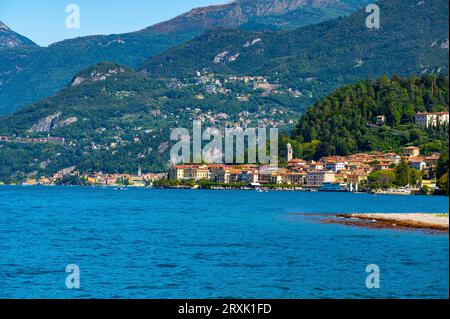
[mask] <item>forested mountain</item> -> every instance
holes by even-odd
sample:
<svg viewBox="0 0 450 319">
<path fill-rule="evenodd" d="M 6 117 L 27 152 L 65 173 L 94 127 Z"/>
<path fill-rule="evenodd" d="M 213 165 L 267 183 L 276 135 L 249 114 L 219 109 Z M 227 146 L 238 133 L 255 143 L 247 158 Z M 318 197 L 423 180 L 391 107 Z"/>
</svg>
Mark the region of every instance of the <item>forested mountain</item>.
<svg viewBox="0 0 450 319">
<path fill-rule="evenodd" d="M 14 114 L 0 120 L 0 136 L 6 136 L 7 140 L 0 143 L 0 180 L 22 178 L 30 174 L 50 174 L 61 169 L 75 165 L 81 170 L 91 171 L 100 170 L 106 172 L 136 172 L 139 165 L 146 171 L 164 171 L 169 160 L 170 134 L 171 130 L 178 127 L 190 128 L 194 119 L 202 120 L 205 127 L 230 127 L 237 125 L 254 127 L 258 125 L 273 126 L 284 128 L 294 124 L 300 115 L 297 105 L 297 98 L 289 94 L 268 94 L 254 90 L 253 84 L 236 81 L 226 83 L 224 79 L 209 78 L 202 75 L 209 81 L 181 85 L 168 81 L 150 79 L 143 74 L 116 64 L 102 63 L 82 71 L 74 77 L 69 86 L 54 96 L 20 110 Z M 209 94 L 210 84 L 218 81 L 222 83 L 221 91 L 214 94 Z M 45 140 L 35 140 L 31 138 L 42 138 Z"/>
<path fill-rule="evenodd" d="M 145 171 L 164 171 L 167 167 L 170 148 L 175 142 L 170 142 L 170 130 L 177 127 L 190 128 L 194 119 L 202 120 L 204 127 L 214 126 L 220 128 L 231 127 L 238 123 L 244 127 L 260 125 L 287 127 L 290 122 L 299 118 L 294 97 L 255 96 L 245 103 L 230 97 L 204 94 L 203 87 L 197 85 L 174 89 L 168 87 L 166 82 L 149 79 L 144 75 L 119 65 L 101 63 L 78 74 L 69 87 L 57 95 L 22 110 L 0 122 L 0 135 L 6 136 L 7 140 L 0 143 L 0 180 L 17 180 L 29 176 L 47 175 L 68 167 L 75 166 L 82 171 L 124 172 L 135 172 L 140 165 Z M 413 117 L 418 111 L 449 111 L 449 77 L 431 75 L 405 77 L 397 77 L 363 81 L 340 88 L 308 109 L 290 135 L 281 135 L 279 143 L 282 157 L 285 143 L 293 144 L 296 156 L 307 159 L 369 151 L 400 151 L 403 146 L 410 145 L 420 146 L 424 153 L 441 152 L 448 146 L 448 127 L 426 129 L 415 125 Z M 387 122 L 383 125 L 376 125 L 377 115 L 384 115 Z M 50 137 L 57 138 L 42 141 L 29 139 Z"/>
<path fill-rule="evenodd" d="M 448 0 L 417 1 L 403 0 L 382 0 L 378 2 L 381 12 L 381 29 L 367 29 L 365 22 L 368 15 L 363 9 L 349 16 L 285 32 L 249 32 L 230 30 L 222 30 L 210 31 L 195 39 L 149 59 L 142 66 L 142 70 L 152 77 L 175 77 L 179 79 L 190 78 L 197 71 L 205 69 L 218 74 L 249 75 L 266 76 L 271 83 L 286 85 L 301 92 L 302 96 L 299 102 L 307 106 L 342 85 L 372 77 L 429 73 L 448 74 Z"/>
<path fill-rule="evenodd" d="M 259 30 L 290 29 L 330 19 L 337 16 L 350 14 L 365 4 L 366 0 L 240 0 L 224 5 L 199 8 L 175 18 L 140 31 L 124 34 L 91 36 L 62 41 L 45 48 L 36 47 L 31 50 L 26 39 L 18 35 L 11 36 L 12 32 L 8 29 L 9 40 L 2 41 L 2 28 L 0 32 L 0 114 L 11 113 L 21 107 L 52 95 L 63 88 L 75 74 L 83 69 L 103 61 L 117 63 L 133 68 L 138 66 L 147 58 L 195 37 L 210 28 L 223 27 L 241 27 L 251 30 Z M 1 50 L 4 45 L 15 50 Z"/>
<path fill-rule="evenodd" d="M 448 69 L 448 2 L 441 0 L 414 2 L 403 0 L 379 1 L 382 14 L 381 30 L 368 30 L 365 25 L 366 13 L 362 10 L 350 16 L 290 31 L 265 32 L 250 32 L 239 30 L 210 30 L 195 39 L 148 60 L 139 71 L 114 63 L 102 63 L 89 67 L 71 77 L 64 89 L 55 95 L 28 106 L 9 116 L 0 118 L 0 134 L 7 138 L 0 143 L 0 179 L 14 179 L 52 173 L 65 167 L 76 166 L 81 170 L 112 172 L 135 172 L 140 165 L 146 171 L 165 171 L 170 149 L 169 136 L 171 129 L 178 127 L 190 128 L 194 119 L 202 120 L 205 126 L 230 127 L 237 125 L 244 127 L 266 126 L 287 129 L 293 127 L 306 107 L 316 103 L 305 115 L 292 136 L 282 136 L 280 146 L 291 141 L 298 157 L 315 158 L 327 155 L 376 150 L 397 150 L 404 145 L 420 145 L 426 152 L 441 151 L 448 141 L 448 133 L 443 129 L 424 130 L 412 123 L 414 112 L 448 110 Z M 381 127 L 374 124 L 376 115 L 386 115 L 387 123 Z M 383 76 L 398 73 L 409 78 Z M 84 38 L 78 40 L 90 47 Z M 331 94 L 339 86 L 343 87 Z"/>
<path fill-rule="evenodd" d="M 376 151 L 401 151 L 401 147 L 408 145 L 420 146 L 425 153 L 436 152 L 441 152 L 448 148 L 448 126 L 428 129 L 418 127 L 414 122 L 414 117 L 417 112 L 440 112 L 449 110 L 449 78 L 444 76 L 427 75 L 420 77 L 412 76 L 405 78 L 395 76 L 391 79 L 385 77 L 375 80 L 367 80 L 342 87 L 310 107 L 302 117 L 290 140 L 299 156 L 317 159 L 324 156 L 335 155 L 346 155 L 357 152 Z M 385 116 L 385 124 L 377 125 L 377 116 Z"/>
</svg>

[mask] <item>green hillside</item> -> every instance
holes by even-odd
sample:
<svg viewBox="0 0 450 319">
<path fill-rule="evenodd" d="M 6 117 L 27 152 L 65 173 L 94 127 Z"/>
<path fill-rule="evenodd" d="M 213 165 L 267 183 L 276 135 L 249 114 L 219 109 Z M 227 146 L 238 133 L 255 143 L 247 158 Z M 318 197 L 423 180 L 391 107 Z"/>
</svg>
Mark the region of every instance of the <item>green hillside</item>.
<svg viewBox="0 0 450 319">
<path fill-rule="evenodd" d="M 449 110 L 449 77 L 428 75 L 420 77 L 413 76 L 405 78 L 397 77 L 390 79 L 385 77 L 375 80 L 366 80 L 340 88 L 308 109 L 301 118 L 298 125 L 289 139 L 283 141 L 292 143 L 298 156 L 317 159 L 324 156 L 335 155 L 346 155 L 357 152 L 378 151 L 401 151 L 401 147 L 412 145 L 421 147 L 424 153 L 441 152 L 448 148 L 448 127 L 431 128 L 427 129 L 418 127 L 414 122 L 415 112 L 437 112 Z M 376 125 L 379 115 L 385 115 L 385 125 Z"/>
<path fill-rule="evenodd" d="M 362 11 L 351 16 L 291 31 L 269 32 L 248 32 L 240 30 L 214 30 L 149 60 L 139 72 L 122 65 L 108 62 L 92 66 L 71 77 L 59 93 L 23 108 L 14 114 L 0 119 L 0 134 L 7 141 L 0 141 L 0 179 L 14 180 L 29 176 L 48 175 L 66 167 L 77 166 L 81 171 L 135 172 L 140 165 L 144 171 L 164 171 L 167 167 L 170 147 L 169 136 L 171 129 L 179 127 L 190 128 L 194 119 L 202 120 L 205 126 L 230 127 L 237 125 L 244 127 L 267 126 L 287 131 L 294 127 L 307 107 L 317 104 L 306 112 L 292 136 L 282 136 L 280 146 L 291 141 L 298 156 L 309 158 L 371 150 L 396 151 L 405 145 L 419 145 L 427 152 L 442 151 L 448 141 L 448 132 L 443 128 L 425 130 L 413 124 L 414 112 L 448 110 L 448 71 L 448 2 L 440 0 L 417 3 L 404 0 L 380 1 L 383 19 L 381 30 L 367 30 L 364 24 L 366 14 Z M 376 115 L 386 115 L 386 126 L 374 126 Z M 29 90 L 17 90 L 15 96 L 27 95 Z M 390 80 L 385 75 L 398 74 L 409 78 L 395 77 Z M 88 48 L 90 44 L 83 38 L 78 40 Z M 5 62 L 5 70 L 10 69 L 14 63 Z M 38 83 L 52 83 L 54 77 Z M 49 140 L 32 140 L 49 137 L 57 138 Z M 24 64 L 29 56 L 23 55 Z"/>
<path fill-rule="evenodd" d="M 284 127 L 292 126 L 300 115 L 296 102 L 297 98 L 284 94 L 265 95 L 242 83 L 233 83 L 226 87 L 230 93 L 207 94 L 208 84 L 194 83 L 190 85 L 174 88 L 172 82 L 168 81 L 150 79 L 143 74 L 119 65 L 108 63 L 102 63 L 78 73 L 69 86 L 54 96 L 22 109 L 11 116 L 0 118 L 0 136 L 9 136 L 9 141 L 0 143 L 0 179 L 21 178 L 30 174 L 50 174 L 61 169 L 75 165 L 82 170 L 126 173 L 137 171 L 139 165 L 146 171 L 165 171 L 169 156 L 169 148 L 172 144 L 168 143 L 171 130 L 178 127 L 191 128 L 193 119 L 202 119 L 205 126 L 229 127 L 236 124 L 254 126 L 259 124 Z M 27 138 L 45 138 L 49 136 L 66 139 L 64 144 L 52 141 L 45 143 L 30 142 Z M 245 101 L 238 100 L 235 96 L 251 94 Z"/>
<path fill-rule="evenodd" d="M 149 56 L 159 53 L 192 37 L 191 33 L 177 36 L 156 35 L 144 33 L 104 36 L 95 36 L 64 41 L 45 48 L 36 49 L 32 52 L 26 51 L 0 52 L 0 69 L 5 68 L 11 65 L 15 68 L 19 66 L 20 70 L 12 74 L 0 87 L 0 114 L 11 113 L 19 108 L 54 94 L 65 87 L 74 75 L 81 70 L 102 61 L 111 61 L 134 67 L 140 63 Z M 27 54 L 27 59 L 23 58 L 23 53 Z M 11 59 L 4 59 L 7 54 Z"/>
</svg>

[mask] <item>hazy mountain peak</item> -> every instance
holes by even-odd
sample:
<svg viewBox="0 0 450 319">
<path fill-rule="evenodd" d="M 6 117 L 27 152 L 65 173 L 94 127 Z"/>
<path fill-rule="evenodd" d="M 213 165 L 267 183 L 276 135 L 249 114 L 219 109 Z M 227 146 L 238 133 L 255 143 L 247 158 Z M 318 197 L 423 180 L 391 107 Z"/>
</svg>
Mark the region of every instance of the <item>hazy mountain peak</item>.
<svg viewBox="0 0 450 319">
<path fill-rule="evenodd" d="M 148 30 L 158 33 L 172 33 L 181 30 L 186 30 L 197 31 L 219 27 L 226 28 L 235 28 L 250 22 L 258 17 L 275 16 L 283 15 L 299 9 L 326 8 L 344 10 L 349 8 L 343 1 L 339 0 L 237 0 L 225 4 L 196 8 L 186 13 L 176 17 L 168 21 L 163 22 L 149 28 Z"/>
<path fill-rule="evenodd" d="M 0 22 L 0 31 L 9 30 L 10 30 L 8 26 L 6 25 L 1 21 Z"/>
<path fill-rule="evenodd" d="M 17 48 L 29 46 L 36 46 L 36 44 L 27 38 L 20 35 L 13 31 L 5 24 L 1 21 L 0 22 L 0 49 L 9 48 Z"/>
</svg>

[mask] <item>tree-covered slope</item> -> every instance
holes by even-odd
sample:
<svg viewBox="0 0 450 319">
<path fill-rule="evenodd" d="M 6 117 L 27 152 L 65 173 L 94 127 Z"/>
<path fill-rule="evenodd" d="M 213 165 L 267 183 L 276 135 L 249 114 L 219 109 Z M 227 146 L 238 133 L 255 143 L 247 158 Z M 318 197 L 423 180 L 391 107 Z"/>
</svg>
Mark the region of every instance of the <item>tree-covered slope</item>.
<svg viewBox="0 0 450 319">
<path fill-rule="evenodd" d="M 366 78 L 397 74 L 402 75 L 429 73 L 448 73 L 448 1 L 444 0 L 417 1 L 403 0 L 382 0 L 378 2 L 381 12 L 381 29 L 367 29 L 365 22 L 368 14 L 362 9 L 348 17 L 341 18 L 285 32 L 249 32 L 230 30 L 221 30 L 211 31 L 186 43 L 147 60 L 141 67 L 151 77 L 167 77 L 190 78 L 197 70 L 208 69 L 217 73 L 243 75 L 260 75 L 269 77 L 271 82 L 287 84 L 303 93 L 302 102 L 306 105 L 327 94 L 339 86 Z"/>
<path fill-rule="evenodd" d="M 171 36 L 150 34 L 142 32 L 123 35 L 99 36 L 94 36 L 64 41 L 35 51 L 28 58 L 25 64 L 21 64 L 20 59 L 23 55 L 22 51 L 0 53 L 1 57 L 0 68 L 4 63 L 6 54 L 13 55 L 11 61 L 14 66 L 20 67 L 20 71 L 15 73 L 13 77 L 0 86 L 0 114 L 10 113 L 21 107 L 52 95 L 63 88 L 78 71 L 102 61 L 111 61 L 133 67 L 139 64 L 147 57 L 159 53 L 192 37 L 190 34 L 175 35 Z"/>
<path fill-rule="evenodd" d="M 358 152 L 375 151 L 400 151 L 401 147 L 408 145 L 421 146 L 424 152 L 443 152 L 448 146 L 448 127 L 443 127 L 426 129 L 415 125 L 414 117 L 417 112 L 440 112 L 449 110 L 449 78 L 442 76 L 428 75 L 420 77 L 412 76 L 404 78 L 398 77 L 389 78 L 385 77 L 375 80 L 367 80 L 342 87 L 309 108 L 301 118 L 291 137 L 291 142 L 295 147 L 298 154 L 308 158 L 318 158 L 330 155 L 345 155 Z M 385 115 L 385 125 L 377 125 L 377 116 Z"/>
<path fill-rule="evenodd" d="M 146 171 L 164 171 L 169 159 L 171 130 L 178 127 L 191 128 L 193 119 L 202 120 L 205 126 L 230 127 L 237 125 L 254 127 L 260 124 L 286 128 L 298 118 L 301 110 L 297 108 L 297 98 L 289 94 L 265 94 L 244 83 L 223 83 L 222 91 L 214 94 L 208 93 L 209 84 L 195 83 L 174 87 L 174 82 L 151 79 L 140 73 L 116 64 L 102 63 L 79 72 L 67 87 L 54 96 L 24 108 L 9 116 L 0 118 L 0 136 L 7 136 L 7 141 L 0 141 L 0 180 L 22 178 L 28 175 L 51 174 L 61 169 L 75 165 L 82 171 L 100 170 L 106 172 L 135 172 L 140 165 Z M 46 143 L 28 139 L 50 137 L 65 138 L 65 144 L 53 141 Z M 246 96 L 239 100 L 237 96 Z"/>
</svg>

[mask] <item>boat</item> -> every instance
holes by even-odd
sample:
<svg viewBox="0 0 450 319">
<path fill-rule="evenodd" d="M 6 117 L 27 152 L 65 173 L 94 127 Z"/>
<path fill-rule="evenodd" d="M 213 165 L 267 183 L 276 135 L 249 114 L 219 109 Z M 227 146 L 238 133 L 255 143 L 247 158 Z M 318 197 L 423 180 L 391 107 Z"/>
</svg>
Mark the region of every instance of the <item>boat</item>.
<svg viewBox="0 0 450 319">
<path fill-rule="evenodd" d="M 345 183 L 323 183 L 319 189 L 319 191 L 332 192 L 348 192 L 347 184 Z"/>
</svg>

